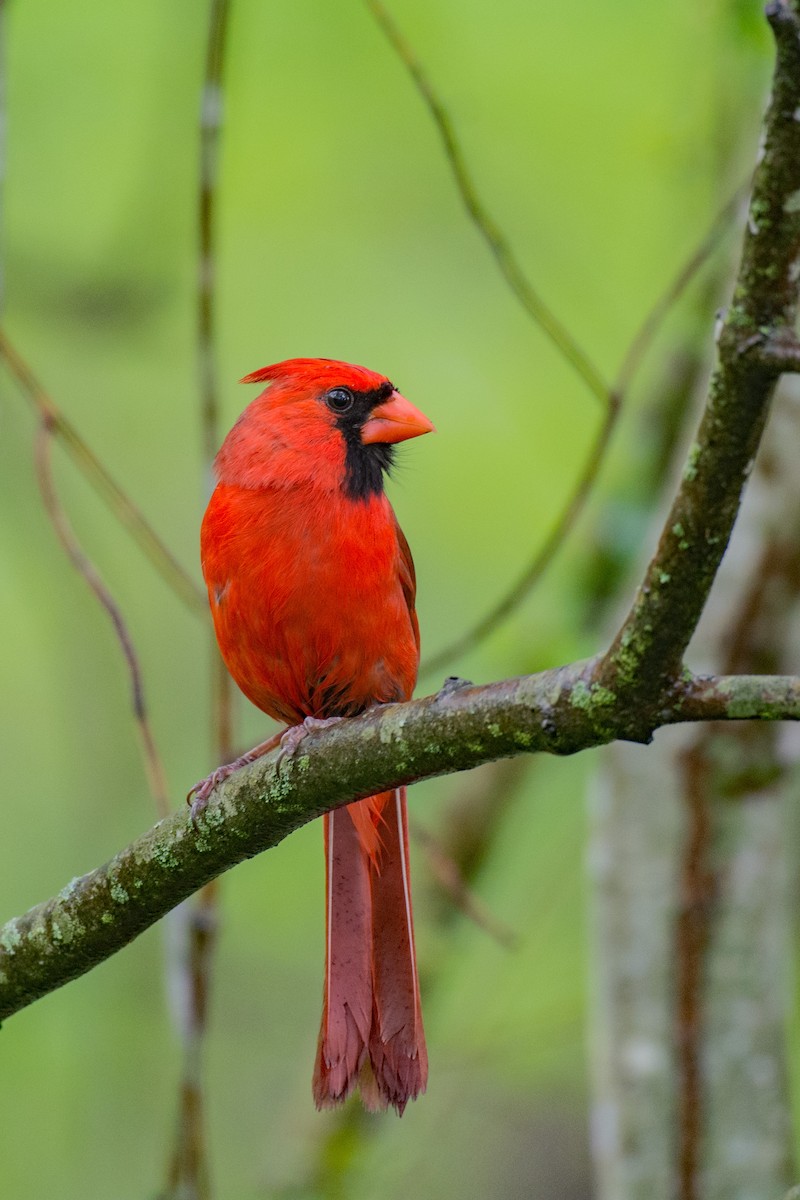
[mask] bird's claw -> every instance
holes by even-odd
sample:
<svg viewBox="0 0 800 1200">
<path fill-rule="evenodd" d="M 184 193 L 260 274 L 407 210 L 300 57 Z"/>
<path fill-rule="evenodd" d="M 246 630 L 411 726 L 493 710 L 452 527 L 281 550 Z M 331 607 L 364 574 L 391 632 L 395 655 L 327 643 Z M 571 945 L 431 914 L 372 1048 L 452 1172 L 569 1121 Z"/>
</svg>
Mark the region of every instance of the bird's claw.
<svg viewBox="0 0 800 1200">
<path fill-rule="evenodd" d="M 186 799 L 191 806 L 191 818 L 196 819 L 206 807 L 215 788 L 240 768 L 260 758 L 278 745 L 279 750 L 275 760 L 277 765 L 294 754 L 299 745 L 309 732 L 330 727 L 344 718 L 338 717 L 319 719 L 308 716 L 301 723 L 290 727 L 281 735 L 276 735 L 241 756 L 233 762 L 219 766 L 204 779 L 195 784 L 188 793 Z"/>
<path fill-rule="evenodd" d="M 255 747 L 249 750 L 230 763 L 220 765 L 208 776 L 194 785 L 187 795 L 187 802 L 191 802 L 192 817 L 196 818 L 206 806 L 209 798 L 216 787 L 239 769 L 256 761 L 273 750 L 280 744 L 282 734 L 275 734 Z M 194 794 L 195 800 L 191 800 Z"/>
<path fill-rule="evenodd" d="M 280 739 L 280 749 L 276 761 L 279 764 L 288 758 L 292 757 L 300 744 L 310 732 L 330 727 L 340 722 L 344 718 L 336 717 L 322 719 L 306 716 L 302 722 L 287 729 Z"/>
<path fill-rule="evenodd" d="M 213 771 L 204 779 L 195 784 L 187 793 L 186 800 L 191 806 L 191 816 L 193 820 L 197 818 L 207 806 L 209 798 L 217 786 L 230 776 L 239 764 L 230 763 L 220 766 Z"/>
</svg>

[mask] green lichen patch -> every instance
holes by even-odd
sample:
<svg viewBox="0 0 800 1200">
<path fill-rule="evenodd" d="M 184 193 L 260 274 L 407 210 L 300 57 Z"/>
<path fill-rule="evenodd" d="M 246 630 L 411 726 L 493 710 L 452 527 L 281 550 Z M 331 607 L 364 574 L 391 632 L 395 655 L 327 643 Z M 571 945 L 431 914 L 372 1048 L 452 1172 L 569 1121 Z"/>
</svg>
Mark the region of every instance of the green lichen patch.
<svg viewBox="0 0 800 1200">
<path fill-rule="evenodd" d="M 179 864 L 178 857 L 170 846 L 163 843 L 155 842 L 151 848 L 151 852 L 152 860 L 165 870 L 171 870 L 176 868 Z M 207 812 L 202 815 L 207 817 Z"/>
<path fill-rule="evenodd" d="M 694 481 L 697 477 L 698 469 L 697 465 L 701 454 L 701 445 L 697 442 L 693 442 L 689 450 L 686 463 L 684 467 L 683 474 L 684 479 L 690 482 Z"/>
<path fill-rule="evenodd" d="M 82 922 L 65 912 L 54 913 L 51 919 L 50 934 L 52 941 L 57 944 L 69 944 L 85 934 L 85 928 Z"/>
<path fill-rule="evenodd" d="M 9 954 L 13 953 L 20 945 L 22 941 L 22 937 L 16 920 L 11 920 L 5 927 L 0 935 L 0 947 Z"/>
<path fill-rule="evenodd" d="M 770 208 L 769 202 L 766 198 L 758 197 L 751 200 L 749 219 L 751 231 L 756 234 L 760 234 L 770 229 L 773 223 L 769 216 Z"/>
<path fill-rule="evenodd" d="M 570 700 L 572 706 L 588 712 L 596 708 L 610 707 L 616 704 L 617 698 L 613 691 L 597 683 L 588 686 L 584 681 L 579 680 L 572 689 Z"/>
<path fill-rule="evenodd" d="M 130 896 L 126 888 L 116 881 L 112 881 L 109 891 L 112 899 L 119 904 L 124 904 L 129 901 Z"/>
<path fill-rule="evenodd" d="M 379 739 L 382 744 L 387 745 L 394 742 L 403 743 L 403 731 L 405 722 L 402 718 L 397 718 L 391 722 L 382 723 L 379 729 Z"/>
<path fill-rule="evenodd" d="M 735 679 L 721 680 L 717 685 L 716 691 L 725 703 L 725 712 L 728 719 L 735 720 L 760 720 L 767 721 L 787 719 L 787 705 L 785 696 L 755 696 L 743 685 L 747 682 Z"/>
</svg>

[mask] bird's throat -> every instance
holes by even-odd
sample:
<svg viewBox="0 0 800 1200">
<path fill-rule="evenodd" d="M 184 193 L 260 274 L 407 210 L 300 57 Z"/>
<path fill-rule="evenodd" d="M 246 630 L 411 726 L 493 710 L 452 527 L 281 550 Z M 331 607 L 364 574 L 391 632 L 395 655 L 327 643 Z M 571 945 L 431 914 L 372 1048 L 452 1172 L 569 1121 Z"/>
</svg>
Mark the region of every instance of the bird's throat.
<svg viewBox="0 0 800 1200">
<path fill-rule="evenodd" d="M 345 476 L 343 484 L 344 493 L 350 500 L 365 501 L 384 492 L 384 474 L 390 470 L 394 459 L 394 446 L 387 443 L 375 443 L 367 446 L 360 441 L 359 431 L 343 430 L 346 448 L 345 459 Z"/>
</svg>

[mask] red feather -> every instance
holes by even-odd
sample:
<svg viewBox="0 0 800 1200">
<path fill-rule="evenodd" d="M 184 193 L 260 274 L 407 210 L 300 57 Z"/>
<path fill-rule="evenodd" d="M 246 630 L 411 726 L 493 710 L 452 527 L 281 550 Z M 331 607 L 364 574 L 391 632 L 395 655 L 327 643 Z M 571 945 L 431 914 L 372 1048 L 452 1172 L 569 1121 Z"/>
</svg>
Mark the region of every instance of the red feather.
<svg viewBox="0 0 800 1200">
<path fill-rule="evenodd" d="M 401 441 L 433 427 L 377 373 L 330 359 L 294 359 L 252 373 L 244 381 L 271 384 L 246 410 L 226 438 L 215 463 L 219 480 L 202 524 L 202 561 L 218 642 L 229 670 L 247 698 L 272 717 L 295 726 L 305 718 L 353 715 L 375 704 L 410 698 L 420 661 L 414 569 L 408 546 L 382 488 L 355 495 L 347 490 L 348 454 L 373 455 L 376 443 Z M 401 1114 L 408 1100 L 426 1089 L 427 1061 L 415 959 L 404 788 L 350 805 L 325 817 L 327 889 L 326 975 L 323 1012 L 314 1079 L 314 1096 L 319 1108 L 340 1102 L 358 1085 L 368 1108 L 394 1106 Z M 327 400 L 335 389 L 347 389 L 356 413 L 363 409 L 362 443 L 349 447 L 338 412 Z"/>
</svg>

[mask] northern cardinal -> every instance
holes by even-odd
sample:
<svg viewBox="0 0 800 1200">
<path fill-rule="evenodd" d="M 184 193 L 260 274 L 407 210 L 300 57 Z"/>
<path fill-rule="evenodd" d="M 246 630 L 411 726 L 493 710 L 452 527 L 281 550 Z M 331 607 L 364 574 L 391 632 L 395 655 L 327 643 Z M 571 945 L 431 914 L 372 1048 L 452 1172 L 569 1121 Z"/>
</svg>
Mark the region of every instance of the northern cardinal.
<svg viewBox="0 0 800 1200">
<path fill-rule="evenodd" d="M 431 422 L 397 391 L 388 379 L 365 368 L 327 359 L 293 359 L 255 371 L 241 382 L 270 385 L 246 409 L 227 436 L 214 462 L 218 480 L 201 527 L 202 565 L 219 646 L 227 667 L 244 694 L 264 712 L 294 728 L 281 741 L 290 754 L 306 728 L 325 719 L 353 716 L 376 704 L 410 699 L 420 661 L 414 569 L 409 548 L 384 491 L 384 476 L 393 461 L 394 444 L 434 430 Z M 324 817 L 326 868 L 326 961 L 323 1011 L 312 1089 L 318 1109 L 336 1105 L 358 1085 L 367 1108 L 403 1108 L 427 1087 L 427 1055 L 421 1015 L 410 892 L 405 788 L 342 807 Z M 219 770 L 193 789 L 200 805 L 222 777 L 278 744 L 275 737 Z"/>
</svg>

